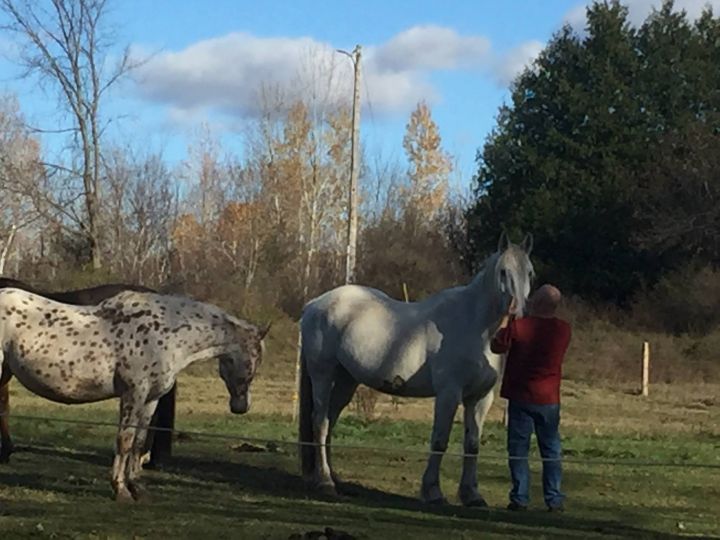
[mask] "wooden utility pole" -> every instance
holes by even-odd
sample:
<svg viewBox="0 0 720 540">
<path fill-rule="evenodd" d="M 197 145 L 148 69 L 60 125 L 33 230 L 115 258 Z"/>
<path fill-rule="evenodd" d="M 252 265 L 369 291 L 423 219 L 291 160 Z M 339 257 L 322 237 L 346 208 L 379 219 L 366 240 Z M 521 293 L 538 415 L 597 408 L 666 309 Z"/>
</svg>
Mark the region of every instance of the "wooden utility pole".
<svg viewBox="0 0 720 540">
<path fill-rule="evenodd" d="M 351 55 L 345 51 L 341 51 L 352 59 L 354 66 L 354 89 L 352 115 L 351 161 L 348 209 L 348 223 L 346 265 L 346 284 L 354 283 L 356 279 L 356 256 L 358 216 L 357 211 L 357 191 L 359 171 L 359 142 L 360 114 L 361 46 L 357 44 Z"/>
</svg>

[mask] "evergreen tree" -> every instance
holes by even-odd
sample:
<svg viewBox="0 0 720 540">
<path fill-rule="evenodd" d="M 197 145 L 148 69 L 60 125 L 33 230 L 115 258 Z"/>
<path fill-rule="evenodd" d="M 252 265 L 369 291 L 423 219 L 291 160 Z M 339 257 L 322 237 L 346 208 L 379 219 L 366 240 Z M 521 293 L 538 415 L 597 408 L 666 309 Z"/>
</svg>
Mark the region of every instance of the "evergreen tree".
<svg viewBox="0 0 720 540">
<path fill-rule="evenodd" d="M 673 263 L 667 253 L 637 241 L 639 231 L 649 224 L 639 217 L 640 177 L 656 161 L 662 138 L 670 130 L 681 130 L 695 122 L 710 120 L 718 109 L 718 20 L 708 11 L 693 27 L 683 12 L 677 13 L 668 1 L 637 30 L 627 22 L 627 9 L 616 2 L 597 2 L 588 8 L 586 36 L 581 38 L 569 27 L 562 28 L 552 39 L 533 66 L 520 75 L 512 87 L 511 104 L 501 109 L 497 126 L 478 155 L 476 202 L 467 214 L 475 257 L 484 258 L 503 226 L 518 237 L 523 230 L 536 234 L 535 255 L 541 278 L 553 280 L 568 290 L 592 297 L 623 301 L 644 283 L 654 281 L 663 268 Z"/>
</svg>

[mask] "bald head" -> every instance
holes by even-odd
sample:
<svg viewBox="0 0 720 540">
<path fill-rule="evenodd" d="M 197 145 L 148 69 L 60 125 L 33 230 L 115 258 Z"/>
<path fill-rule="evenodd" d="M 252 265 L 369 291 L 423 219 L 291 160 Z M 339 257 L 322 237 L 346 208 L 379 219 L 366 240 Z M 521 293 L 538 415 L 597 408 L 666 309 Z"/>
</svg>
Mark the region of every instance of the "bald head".
<svg viewBox="0 0 720 540">
<path fill-rule="evenodd" d="M 562 299 L 562 294 L 554 285 L 546 284 L 536 290 L 530 299 L 529 306 L 529 313 L 531 316 L 548 318 L 555 316 L 558 307 Z"/>
</svg>

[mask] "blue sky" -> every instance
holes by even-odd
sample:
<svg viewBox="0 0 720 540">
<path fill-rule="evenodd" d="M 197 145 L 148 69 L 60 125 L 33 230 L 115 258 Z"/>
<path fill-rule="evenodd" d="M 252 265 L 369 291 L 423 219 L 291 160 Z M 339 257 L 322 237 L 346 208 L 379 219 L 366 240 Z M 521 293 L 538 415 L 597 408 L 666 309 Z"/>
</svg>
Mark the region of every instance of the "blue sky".
<svg viewBox="0 0 720 540">
<path fill-rule="evenodd" d="M 566 20 L 581 29 L 585 3 L 581 0 L 415 0 L 315 1 L 177 0 L 115 0 L 111 15 L 119 44 L 129 44 L 139 54 L 154 53 L 149 63 L 110 95 L 107 112 L 117 117 L 109 133 L 116 140 L 162 151 L 172 164 L 185 159 L 188 145 L 201 124 L 206 121 L 227 149 L 241 153 L 244 128 L 257 114 L 259 84 L 274 84 L 291 94 L 301 88 L 315 88 L 312 76 L 331 68 L 335 84 L 327 93 L 332 99 L 346 99 L 350 94 L 352 81 L 350 60 L 334 52 L 336 48 L 350 50 L 358 43 L 364 48 L 362 101 L 362 137 L 366 152 L 404 161 L 402 138 L 409 113 L 420 98 L 429 102 L 447 150 L 456 157 L 458 168 L 455 180 L 467 185 L 475 169 L 475 154 L 494 125 L 497 110 L 508 96 L 508 83 L 537 53 Z M 14 78 L 17 72 L 11 61 L 0 59 L 0 90 L 15 92 L 30 123 L 43 127 L 62 125 L 53 94 L 43 93 L 35 84 Z M 638 23 L 649 13 L 656 0 L 629 0 L 631 20 Z M 696 16 L 706 1 L 680 0 L 675 4 Z M 45 135 L 43 142 L 46 150 L 61 152 L 60 140 Z M 0 48 L 12 52 L 12 44 L 4 42 Z"/>
</svg>

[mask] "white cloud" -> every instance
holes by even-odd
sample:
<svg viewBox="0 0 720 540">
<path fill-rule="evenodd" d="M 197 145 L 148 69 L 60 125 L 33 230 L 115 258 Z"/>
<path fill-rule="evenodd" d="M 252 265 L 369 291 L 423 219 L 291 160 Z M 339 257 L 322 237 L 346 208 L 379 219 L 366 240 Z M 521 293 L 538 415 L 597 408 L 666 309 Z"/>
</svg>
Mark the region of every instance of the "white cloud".
<svg viewBox="0 0 720 540">
<path fill-rule="evenodd" d="M 222 37 L 200 41 L 178 52 L 168 52 L 157 55 L 141 68 L 138 78 L 139 89 L 144 98 L 170 104 L 176 109 L 192 111 L 210 107 L 242 115 L 254 114 L 258 107 L 258 95 L 264 85 L 290 87 L 302 64 L 314 55 L 318 57 L 330 55 L 330 47 L 307 38 L 292 39 L 282 38 L 263 39 L 242 33 L 233 33 Z"/>
<path fill-rule="evenodd" d="M 623 4 L 628 7 L 628 18 L 629 22 L 636 26 L 641 25 L 654 8 L 659 10 L 662 4 L 662 0 L 624 0 Z M 689 18 L 693 20 L 699 17 L 706 6 L 711 6 L 715 13 L 720 12 L 720 0 L 675 0 L 674 7 L 675 11 L 685 10 Z M 589 2 L 578 5 L 570 10 L 564 18 L 564 22 L 568 23 L 575 29 L 579 31 L 583 31 L 586 23 L 586 8 Z"/>
<path fill-rule="evenodd" d="M 506 86 L 520 73 L 536 59 L 545 46 L 545 44 L 537 40 L 533 40 L 521 44 L 495 59 L 494 64 L 493 71 L 498 83 L 502 86 Z"/>
<path fill-rule="evenodd" d="M 329 44 L 309 38 L 264 38 L 238 32 L 197 42 L 181 50 L 156 54 L 139 72 L 137 78 L 139 94 L 145 99 L 168 105 L 172 119 L 178 122 L 189 121 L 211 110 L 238 117 L 255 117 L 261 112 L 262 94 L 277 93 L 288 103 L 299 97 L 315 96 L 318 103 L 348 102 L 352 94 L 352 62 Z M 364 48 L 362 101 L 378 115 L 405 114 L 421 99 L 434 103 L 440 97 L 428 77 L 437 70 L 475 70 L 504 84 L 537 52 L 538 43 L 525 44 L 500 57 L 493 52 L 489 41 L 483 36 L 464 36 L 449 28 L 434 26 L 416 26 L 401 32 L 385 43 Z"/>
<path fill-rule="evenodd" d="M 466 67 L 475 67 L 481 65 L 487 61 L 490 51 L 490 41 L 483 36 L 461 36 L 451 28 L 435 26 L 416 26 L 402 32 L 383 45 L 376 49 L 374 59 L 378 70 L 390 70 L 399 72 L 411 70 L 445 70 Z"/>
</svg>

